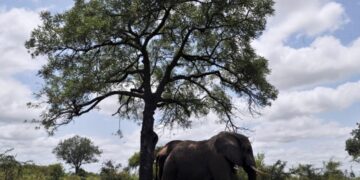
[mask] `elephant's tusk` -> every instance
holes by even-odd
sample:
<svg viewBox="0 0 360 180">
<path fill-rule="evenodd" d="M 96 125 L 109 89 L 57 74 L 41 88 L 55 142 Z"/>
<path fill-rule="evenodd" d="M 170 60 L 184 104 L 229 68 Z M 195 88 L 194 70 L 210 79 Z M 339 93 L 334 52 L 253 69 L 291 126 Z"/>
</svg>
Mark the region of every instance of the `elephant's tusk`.
<svg viewBox="0 0 360 180">
<path fill-rule="evenodd" d="M 269 175 L 269 174 L 261 171 L 256 168 L 257 167 L 251 166 L 251 168 L 259 174 L 262 175 Z"/>
</svg>

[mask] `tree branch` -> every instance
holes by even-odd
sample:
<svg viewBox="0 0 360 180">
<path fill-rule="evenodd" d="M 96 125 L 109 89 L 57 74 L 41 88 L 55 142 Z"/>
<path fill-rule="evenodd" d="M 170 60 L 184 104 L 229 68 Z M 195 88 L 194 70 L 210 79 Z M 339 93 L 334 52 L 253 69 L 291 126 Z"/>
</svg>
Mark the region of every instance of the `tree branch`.
<svg viewBox="0 0 360 180">
<path fill-rule="evenodd" d="M 171 62 L 166 68 L 164 75 L 161 81 L 160 82 L 155 94 L 159 98 L 164 90 L 165 87 L 168 82 L 169 84 L 170 78 L 170 76 L 172 71 L 177 64 L 179 60 L 183 53 L 183 50 L 191 34 L 195 29 L 196 28 L 190 28 L 187 33 L 183 39 L 181 45 L 173 58 Z"/>
<path fill-rule="evenodd" d="M 171 7 L 167 9 L 165 9 L 165 13 L 161 21 L 154 31 L 147 36 L 144 42 L 144 45 L 142 46 L 146 47 L 150 40 L 159 33 L 160 30 L 164 27 L 165 23 L 169 16 L 170 15 Z"/>
<path fill-rule="evenodd" d="M 183 104 L 184 100 L 179 101 L 181 100 L 179 100 L 167 98 L 161 98 L 160 102 L 163 102 L 159 104 L 158 103 L 157 107 L 162 107 L 166 105 L 167 104 L 176 104 L 182 107 L 188 116 L 192 115 L 191 114 L 191 113 L 188 109 L 188 105 L 187 107 L 184 103 Z"/>
<path fill-rule="evenodd" d="M 131 71 L 125 71 L 123 76 L 122 77 L 118 79 L 104 81 L 107 83 L 120 83 L 124 81 L 129 75 L 138 74 L 144 72 L 141 70 L 135 70 Z"/>
<path fill-rule="evenodd" d="M 210 92 L 210 90 L 203 85 L 199 83 L 198 82 L 193 80 L 190 78 L 186 78 L 183 80 L 186 80 L 198 86 L 199 88 L 204 90 L 208 96 L 224 108 L 224 111 L 228 119 L 231 120 L 231 111 L 225 104 Z"/>
<path fill-rule="evenodd" d="M 68 49 L 72 50 L 77 53 L 78 52 L 82 52 L 87 53 L 89 51 L 106 46 L 112 46 L 125 45 L 129 45 L 129 46 L 139 50 L 140 48 L 140 47 L 134 44 L 133 44 L 126 40 L 121 41 L 117 42 L 114 42 L 110 40 L 106 41 L 102 42 L 104 43 L 93 45 L 88 47 L 78 48 L 67 45 L 66 45 L 62 47 L 58 47 L 53 49 L 56 51 L 60 50 L 61 51 L 66 51 L 64 50 Z M 126 36 L 125 38 L 127 38 Z"/>
<path fill-rule="evenodd" d="M 189 75 L 190 76 L 181 75 L 175 76 L 169 80 L 169 82 L 173 82 L 179 80 L 183 80 L 181 79 L 185 80 L 194 78 L 198 79 L 196 78 L 201 78 L 211 75 L 217 75 L 221 72 L 217 71 L 213 71 L 204 73 Z"/>
<path fill-rule="evenodd" d="M 85 103 L 77 105 L 77 106 L 82 107 L 84 107 L 90 105 L 94 103 L 99 102 L 108 97 L 114 95 L 121 95 L 134 97 L 143 99 L 144 98 L 142 94 L 134 93 L 136 92 L 122 91 L 112 91 L 110 92 L 105 94 L 101 96 L 99 96 Z"/>
</svg>

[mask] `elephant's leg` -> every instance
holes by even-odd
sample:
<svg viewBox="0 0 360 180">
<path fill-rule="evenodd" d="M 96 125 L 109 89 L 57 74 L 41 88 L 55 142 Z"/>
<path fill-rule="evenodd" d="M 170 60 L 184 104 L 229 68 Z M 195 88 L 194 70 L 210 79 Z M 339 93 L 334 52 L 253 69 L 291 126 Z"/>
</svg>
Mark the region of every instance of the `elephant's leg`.
<svg viewBox="0 0 360 180">
<path fill-rule="evenodd" d="M 177 170 L 175 162 L 173 158 L 169 157 L 170 158 L 167 158 L 164 164 L 162 177 L 161 180 L 177 180 Z"/>
</svg>

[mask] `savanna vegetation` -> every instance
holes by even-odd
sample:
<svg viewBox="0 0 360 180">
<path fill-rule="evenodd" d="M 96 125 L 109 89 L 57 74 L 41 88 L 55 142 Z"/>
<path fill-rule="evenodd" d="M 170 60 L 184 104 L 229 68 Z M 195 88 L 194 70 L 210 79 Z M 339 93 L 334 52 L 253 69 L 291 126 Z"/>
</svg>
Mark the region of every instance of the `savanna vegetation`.
<svg viewBox="0 0 360 180">
<path fill-rule="evenodd" d="M 275 163 L 271 164 L 265 164 L 264 160 L 266 155 L 262 154 L 257 154 L 256 159 L 257 167 L 264 172 L 268 174 L 264 175 L 258 175 L 258 180 L 360 180 L 360 177 L 355 176 L 355 173 L 359 174 L 360 172 L 359 170 L 352 170 L 354 169 L 346 170 L 340 169 L 341 163 L 337 161 L 332 160 L 324 161 L 320 167 L 309 164 L 299 164 L 295 166 L 287 166 L 287 162 L 278 159 Z M 237 172 L 239 179 L 247 179 L 246 173 L 242 169 L 238 169 Z"/>
<path fill-rule="evenodd" d="M 44 166 L 35 164 L 31 161 L 22 162 L 17 160 L 15 155 L 12 154 L 13 149 L 9 149 L 0 154 L 0 179 L 9 180 L 75 180 L 79 179 L 100 180 L 139 180 L 138 170 L 140 166 L 140 152 L 135 152 L 128 160 L 128 165 L 124 167 L 120 164 L 110 160 L 103 162 L 102 166 L 98 173 L 87 172 L 79 166 L 83 164 L 97 162 L 97 157 L 102 153 L 98 146 L 96 146 L 87 138 L 75 136 L 60 142 L 53 152 L 58 158 L 63 160 L 70 165 L 76 171 L 72 172 L 66 172 L 62 164 L 57 163 Z M 287 166 L 287 162 L 279 160 L 272 164 L 265 164 L 265 154 L 257 154 L 255 157 L 257 168 L 266 174 L 258 175 L 258 179 L 263 180 L 360 180 L 360 170 L 356 169 L 341 169 L 341 163 L 333 160 L 324 161 L 320 167 L 309 164 L 299 164 L 295 166 Z M 358 123 L 358 127 L 351 132 L 352 137 L 346 141 L 346 151 L 354 158 L 354 162 L 359 162 L 358 150 L 360 146 L 358 146 L 360 125 Z M 239 167 L 236 171 L 238 179 L 247 179 L 246 173 Z M 160 151 L 160 146 L 156 151 Z"/>
<path fill-rule="evenodd" d="M 92 180 L 137 180 L 139 179 L 137 170 L 140 164 L 139 153 L 136 153 L 128 159 L 128 163 L 129 165 L 125 167 L 113 161 L 105 161 L 98 173 L 87 172 L 81 168 L 80 173 L 82 173 L 77 175 L 74 173 L 66 172 L 61 164 L 53 164 L 45 166 L 36 165 L 30 162 L 20 162 L 15 159 L 15 156 L 9 154 L 9 152 L 5 152 L 0 155 L 0 179 L 9 180 L 79 180 L 83 179 Z M 268 175 L 259 175 L 258 180 L 360 180 L 359 176 L 360 171 L 351 169 L 347 170 L 340 169 L 341 163 L 333 160 L 325 161 L 320 167 L 309 164 L 299 164 L 296 166 L 287 166 L 286 161 L 279 160 L 272 164 L 267 164 L 264 162 L 265 156 L 264 154 L 257 154 L 256 159 L 257 167 Z M 241 169 L 236 169 L 239 180 L 247 179 L 246 173 Z"/>
</svg>

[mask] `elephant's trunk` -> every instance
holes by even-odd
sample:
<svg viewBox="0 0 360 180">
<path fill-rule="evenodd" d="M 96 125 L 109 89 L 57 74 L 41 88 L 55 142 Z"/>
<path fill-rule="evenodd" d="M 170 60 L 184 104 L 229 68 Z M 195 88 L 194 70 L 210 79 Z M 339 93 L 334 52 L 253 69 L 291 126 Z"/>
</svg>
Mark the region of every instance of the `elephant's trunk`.
<svg viewBox="0 0 360 180">
<path fill-rule="evenodd" d="M 256 180 L 257 176 L 257 172 L 255 166 L 245 166 L 244 169 L 248 176 L 248 180 Z"/>
</svg>

